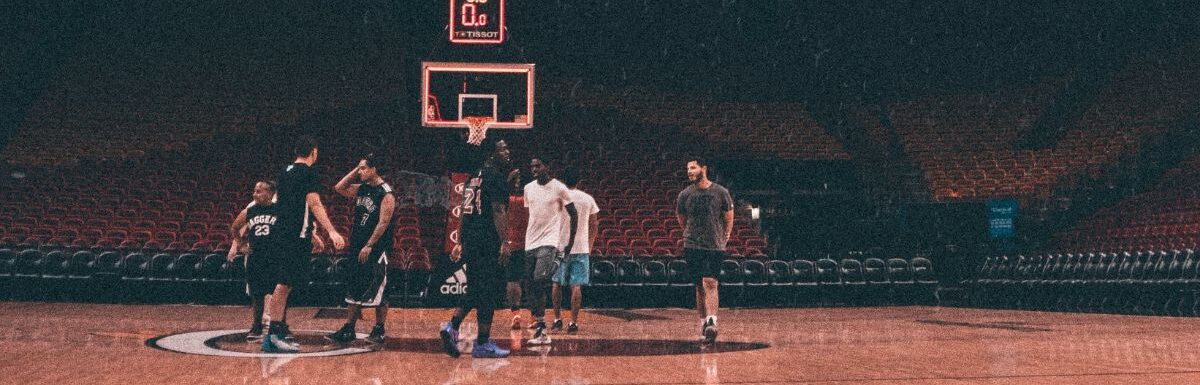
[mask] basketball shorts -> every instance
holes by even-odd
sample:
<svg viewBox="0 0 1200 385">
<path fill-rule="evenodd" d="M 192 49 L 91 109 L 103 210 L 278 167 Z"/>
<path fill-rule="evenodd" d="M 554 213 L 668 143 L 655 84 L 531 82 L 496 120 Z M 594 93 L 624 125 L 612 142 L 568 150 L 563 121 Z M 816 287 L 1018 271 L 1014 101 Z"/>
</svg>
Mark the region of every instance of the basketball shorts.
<svg viewBox="0 0 1200 385">
<path fill-rule="evenodd" d="M 462 259 L 465 265 L 467 284 L 466 294 L 462 296 L 461 307 L 476 308 L 495 308 L 503 301 L 505 294 L 505 272 L 499 263 L 499 252 L 500 242 L 498 238 L 493 236 L 464 238 L 462 246 Z"/>
<path fill-rule="evenodd" d="M 275 283 L 282 284 L 295 288 L 306 285 L 309 280 L 309 267 L 312 245 L 310 239 L 296 239 L 285 243 L 281 248 L 281 252 L 277 254 L 273 253 L 268 270 Z"/>
<path fill-rule="evenodd" d="M 552 246 L 542 246 L 531 250 L 527 250 L 526 261 L 527 266 L 532 265 L 531 278 L 533 282 L 548 282 L 559 268 L 560 262 L 558 258 L 558 249 Z"/>
<path fill-rule="evenodd" d="M 272 257 L 264 253 L 251 253 L 245 260 L 245 278 L 246 294 L 253 298 L 258 298 L 270 294 L 274 291 L 277 282 L 273 278 L 269 270 Z"/>
<path fill-rule="evenodd" d="M 687 264 L 688 277 L 690 281 L 697 285 L 701 284 L 703 278 L 717 278 L 721 264 L 726 257 L 725 251 L 716 250 L 708 250 L 685 248 L 683 254 L 684 259 Z"/>
<path fill-rule="evenodd" d="M 590 279 L 590 267 L 589 254 L 583 253 L 581 254 L 572 254 L 567 256 L 553 277 L 553 281 L 563 286 L 568 286 L 572 285 L 585 286 L 589 285 Z"/>
<path fill-rule="evenodd" d="M 349 304 L 355 304 L 368 307 L 378 306 L 382 304 L 387 283 L 388 263 L 388 256 L 386 251 L 389 247 L 383 248 L 373 248 L 365 263 L 359 263 L 358 254 L 361 249 L 355 250 L 348 254 L 349 264 L 346 276 L 346 290 L 345 302 Z"/>
</svg>

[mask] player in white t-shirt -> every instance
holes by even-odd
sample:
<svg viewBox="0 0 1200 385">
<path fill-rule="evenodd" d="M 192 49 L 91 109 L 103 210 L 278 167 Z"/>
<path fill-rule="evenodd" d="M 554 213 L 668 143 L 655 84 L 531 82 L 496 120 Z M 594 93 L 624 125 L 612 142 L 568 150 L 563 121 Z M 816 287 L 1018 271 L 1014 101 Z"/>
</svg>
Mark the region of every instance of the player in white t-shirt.
<svg viewBox="0 0 1200 385">
<path fill-rule="evenodd" d="M 534 336 L 527 342 L 531 345 L 541 345 L 550 343 L 544 319 L 547 297 L 552 276 L 558 269 L 564 254 L 572 253 L 578 220 L 577 210 L 571 199 L 568 188 L 562 183 L 550 177 L 550 167 L 540 158 L 532 158 L 529 169 L 535 180 L 524 186 L 524 203 L 529 212 L 525 241 L 525 261 L 532 271 L 529 284 L 531 311 L 536 321 Z M 569 217 L 569 234 L 562 234 L 562 217 L 564 213 Z M 568 237 L 565 246 L 560 250 L 561 237 Z"/>
<path fill-rule="evenodd" d="M 577 188 L 580 178 L 579 173 L 573 169 L 568 169 L 561 174 L 561 179 L 569 189 L 569 195 L 578 213 L 577 228 L 575 232 L 574 245 L 570 253 L 553 277 L 552 301 L 554 312 L 554 321 L 551 328 L 555 330 L 561 330 L 563 326 L 561 318 L 561 287 L 566 286 L 571 287 L 571 321 L 566 329 L 569 334 L 578 332 L 578 317 L 582 296 L 581 287 L 589 285 L 590 262 L 589 257 L 591 245 L 597 235 L 599 207 L 593 197 Z M 568 221 L 562 220 L 561 235 L 570 233 Z M 564 235 L 560 240 L 560 245 L 565 249 L 568 239 Z"/>
</svg>

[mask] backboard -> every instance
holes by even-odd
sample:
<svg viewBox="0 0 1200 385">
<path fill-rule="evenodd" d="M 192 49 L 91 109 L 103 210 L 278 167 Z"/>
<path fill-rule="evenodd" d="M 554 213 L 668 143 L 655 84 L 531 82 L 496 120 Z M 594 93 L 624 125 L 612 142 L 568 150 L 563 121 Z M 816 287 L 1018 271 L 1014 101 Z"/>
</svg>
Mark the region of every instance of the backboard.
<svg viewBox="0 0 1200 385">
<path fill-rule="evenodd" d="M 488 129 L 528 129 L 534 126 L 534 64 L 422 62 L 422 125 L 426 127 L 457 128 L 468 128 L 467 117 L 491 117 Z"/>
</svg>

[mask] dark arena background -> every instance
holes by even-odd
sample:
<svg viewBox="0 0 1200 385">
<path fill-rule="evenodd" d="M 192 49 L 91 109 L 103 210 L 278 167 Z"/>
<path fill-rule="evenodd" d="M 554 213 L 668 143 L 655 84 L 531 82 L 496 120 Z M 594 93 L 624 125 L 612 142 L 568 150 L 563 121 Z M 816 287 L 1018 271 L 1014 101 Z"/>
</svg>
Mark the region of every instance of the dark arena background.
<svg viewBox="0 0 1200 385">
<path fill-rule="evenodd" d="M 408 384 L 412 383 L 687 384 L 1175 384 L 1200 383 L 1200 255 L 1200 6 L 1190 1 L 672 1 L 384 0 L 264 2 L 64 1 L 9 4 L 0 51 L 0 350 L 0 383 Z M 600 208 L 578 333 L 553 330 L 551 345 L 528 345 L 533 330 L 510 328 L 511 310 L 497 309 L 492 338 L 513 354 L 503 360 L 446 356 L 437 332 L 470 284 L 450 254 L 457 245 L 463 180 L 480 164 L 467 133 L 480 125 L 508 143 L 522 185 L 531 182 L 530 159 L 548 162 L 554 174 L 574 168 Z M 335 228 L 348 237 L 356 202 L 334 193 L 334 185 L 368 153 L 380 155 L 396 197 L 394 246 L 388 253 L 386 341 L 337 343 L 325 338 L 347 319 L 345 296 L 353 255 L 324 248 L 307 257 L 308 275 L 289 298 L 288 322 L 300 353 L 265 353 L 245 335 L 250 326 L 244 249 L 229 258 L 231 222 L 251 200 L 255 181 L 278 178 L 301 135 L 316 137 L 322 201 Z M 697 341 L 698 316 L 675 199 L 689 183 L 687 162 L 697 156 L 709 159 L 708 177 L 731 191 L 735 220 L 719 269 L 720 337 L 709 345 Z M 471 320 L 461 329 L 466 350 L 477 333 Z M 365 310 L 359 333 L 374 323 L 374 312 Z M 523 240 L 523 219 L 510 233 Z"/>
</svg>

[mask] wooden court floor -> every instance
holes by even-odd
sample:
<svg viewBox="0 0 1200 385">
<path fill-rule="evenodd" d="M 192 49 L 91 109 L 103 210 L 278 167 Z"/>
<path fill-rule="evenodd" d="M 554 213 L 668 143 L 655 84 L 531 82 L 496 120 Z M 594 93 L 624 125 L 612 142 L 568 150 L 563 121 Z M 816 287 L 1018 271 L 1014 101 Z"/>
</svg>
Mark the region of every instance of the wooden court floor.
<svg viewBox="0 0 1200 385">
<path fill-rule="evenodd" d="M 2 302 L 0 314 L 0 383 L 9 384 L 446 384 L 469 383 L 520 384 L 787 384 L 1200 384 L 1200 319 L 925 307 L 830 308 L 723 310 L 720 316 L 721 344 L 702 350 L 695 341 L 699 322 L 694 312 L 682 309 L 598 310 L 584 314 L 578 335 L 556 334 L 549 349 L 520 346 L 512 358 L 497 360 L 451 358 L 441 353 L 435 339 L 438 324 L 450 314 L 448 309 L 400 309 L 389 314 L 389 339 L 382 347 L 360 343 L 339 346 L 324 342 L 318 332 L 336 329 L 342 322 L 334 311 L 311 308 L 294 309 L 289 321 L 308 354 L 351 354 L 314 357 L 256 357 L 256 345 L 241 340 L 237 330 L 247 326 L 245 307 L 69 304 Z M 507 310 L 501 310 L 493 337 L 510 347 L 516 334 L 528 339 L 529 331 L 510 332 L 507 327 Z M 200 348 L 199 352 L 183 353 L 162 349 L 164 341 Z M 365 334 L 371 322 L 366 320 L 358 329 Z M 464 326 L 464 338 L 474 333 Z"/>
</svg>

